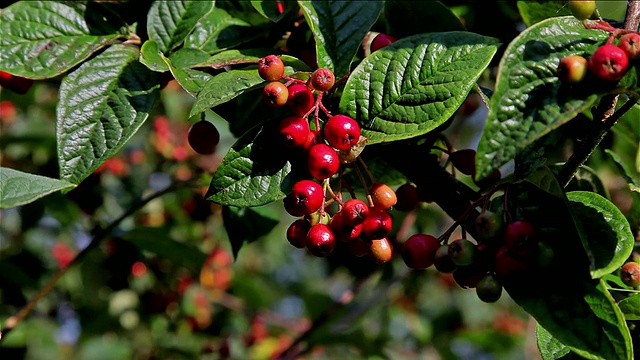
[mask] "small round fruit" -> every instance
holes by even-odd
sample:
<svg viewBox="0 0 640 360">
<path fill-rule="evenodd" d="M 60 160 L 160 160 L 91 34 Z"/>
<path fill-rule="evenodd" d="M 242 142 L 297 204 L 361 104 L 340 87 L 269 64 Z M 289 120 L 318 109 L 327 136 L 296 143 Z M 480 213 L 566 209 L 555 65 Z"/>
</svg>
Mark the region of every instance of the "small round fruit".
<svg viewBox="0 0 640 360">
<path fill-rule="evenodd" d="M 371 187 L 369 193 L 375 206 L 387 210 L 394 206 L 397 202 L 397 197 L 395 192 L 387 185 L 383 183 L 374 183 Z"/>
<path fill-rule="evenodd" d="M 596 9 L 596 0 L 568 0 L 567 4 L 573 16 L 580 20 L 584 20 L 590 18 Z"/>
<path fill-rule="evenodd" d="M 345 224 L 353 226 L 363 223 L 367 216 L 369 212 L 369 208 L 367 204 L 363 201 L 359 199 L 350 199 L 345 202 L 341 211 L 340 210 L 341 216 Z"/>
<path fill-rule="evenodd" d="M 588 63 L 587 59 L 581 56 L 577 55 L 570 55 L 562 58 L 559 63 L 556 74 L 560 81 L 564 83 L 578 83 L 582 81 L 586 76 L 588 71 Z"/>
<path fill-rule="evenodd" d="M 483 213 L 479 214 L 475 221 L 476 237 L 481 240 L 486 241 L 490 240 L 494 238 L 499 234 L 503 227 L 503 221 L 502 217 L 493 212 L 487 210 Z"/>
<path fill-rule="evenodd" d="M 313 107 L 315 101 L 314 96 L 312 92 L 306 85 L 302 84 L 291 84 L 288 89 L 288 93 L 287 108 L 294 114 L 299 116 L 303 116 L 309 112 Z"/>
<path fill-rule="evenodd" d="M 420 201 L 418 197 L 417 187 L 410 183 L 405 183 L 398 188 L 395 192 L 396 193 L 397 201 L 394 207 L 397 210 L 405 212 L 408 212 L 416 209 Z"/>
<path fill-rule="evenodd" d="M 326 139 L 330 145 L 340 150 L 348 150 L 357 144 L 360 138 L 361 131 L 359 125 L 355 120 L 348 116 L 342 115 L 333 115 L 324 125 L 323 131 Z"/>
<path fill-rule="evenodd" d="M 388 236 L 392 229 L 392 218 L 384 209 L 376 207 L 371 207 L 369 212 L 362 225 L 363 226 L 361 236 L 368 240 L 380 239 Z"/>
<path fill-rule="evenodd" d="M 425 234 L 414 234 L 407 239 L 403 244 L 401 250 L 401 255 L 405 263 L 409 268 L 416 269 L 426 269 L 434 263 L 435 254 L 441 245 L 437 238 L 431 235 Z"/>
<path fill-rule="evenodd" d="M 620 80 L 626 73 L 628 69 L 628 58 L 625 52 L 620 47 L 610 44 L 606 44 L 599 47 L 592 55 L 589 60 L 589 70 L 599 78 L 607 81 L 614 82 Z"/>
<path fill-rule="evenodd" d="M 450 258 L 455 265 L 459 266 L 463 266 L 470 265 L 475 260 L 477 252 L 477 246 L 473 243 L 468 240 L 464 239 L 459 239 L 454 241 L 449 244 L 448 253 Z"/>
<path fill-rule="evenodd" d="M 476 155 L 476 151 L 473 149 L 461 149 L 463 150 L 458 150 L 450 154 L 450 159 L 453 165 L 462 173 L 466 175 L 475 175 L 476 167 L 475 159 Z"/>
<path fill-rule="evenodd" d="M 378 264 L 383 264 L 389 261 L 393 258 L 393 247 L 388 239 L 385 236 L 384 238 L 372 240 L 369 250 L 369 254 L 374 261 Z"/>
<path fill-rule="evenodd" d="M 200 154 L 205 155 L 213 154 L 220 139 L 220 135 L 218 130 L 214 124 L 205 120 L 201 120 L 191 125 L 188 131 L 187 139 L 189 144 L 193 150 Z"/>
<path fill-rule="evenodd" d="M 5 88 L 14 92 L 18 94 L 26 94 L 31 88 L 34 83 L 34 79 L 29 79 L 22 77 L 13 75 L 4 71 L 0 71 L 0 87 Z"/>
<path fill-rule="evenodd" d="M 263 90 L 263 101 L 270 107 L 274 108 L 284 106 L 287 102 L 289 94 L 287 87 L 282 83 L 278 81 L 273 81 L 266 85 Z"/>
<path fill-rule="evenodd" d="M 397 41 L 397 38 L 391 35 L 381 33 L 377 35 L 376 35 L 374 39 L 372 41 L 370 46 L 371 52 L 373 52 L 378 50 L 389 45 L 394 42 Z"/>
<path fill-rule="evenodd" d="M 522 283 L 526 281 L 525 277 L 531 268 L 530 264 L 524 260 L 511 254 L 507 248 L 503 246 L 497 252 L 495 256 L 494 270 L 498 279 L 505 285 Z"/>
<path fill-rule="evenodd" d="M 320 223 L 328 225 L 330 222 L 332 218 L 326 211 L 322 211 L 318 210 L 304 217 L 312 226 L 316 224 Z"/>
<path fill-rule="evenodd" d="M 331 219 L 329 225 L 335 235 L 337 240 L 345 242 L 349 242 L 355 240 L 360 236 L 362 229 L 362 225 L 360 224 L 353 226 L 348 225 L 344 223 L 344 219 L 341 211 L 334 215 Z"/>
<path fill-rule="evenodd" d="M 302 117 L 296 116 L 289 116 L 280 121 L 278 133 L 280 143 L 287 148 L 295 148 L 304 145 L 308 138 L 310 130 L 308 121 Z"/>
<path fill-rule="evenodd" d="M 273 55 L 269 55 L 262 58 L 258 60 L 258 70 L 259 76 L 263 79 L 267 81 L 278 81 L 283 77 L 284 73 L 284 64 L 279 56 Z"/>
<path fill-rule="evenodd" d="M 307 235 L 306 245 L 310 253 L 319 257 L 324 257 L 330 254 L 334 249 L 336 245 L 336 240 L 334 235 L 329 226 L 324 224 L 316 224 L 311 227 Z"/>
<path fill-rule="evenodd" d="M 640 34 L 635 32 L 631 33 L 628 33 L 621 36 L 618 46 L 625 52 L 629 60 L 634 60 L 640 58 Z"/>
<path fill-rule="evenodd" d="M 434 255 L 434 265 L 437 270 L 442 273 L 452 273 L 458 267 L 454 264 L 449 255 L 449 244 L 442 244 L 436 251 Z"/>
<path fill-rule="evenodd" d="M 501 296 L 503 288 L 501 283 L 492 275 L 488 274 L 481 279 L 476 285 L 476 293 L 479 299 L 484 302 L 489 303 L 493 303 L 497 301 Z"/>
<path fill-rule="evenodd" d="M 473 265 L 467 266 L 461 266 L 456 268 L 453 272 L 453 277 L 455 281 L 460 287 L 465 288 L 475 288 L 481 279 L 486 275 L 487 271 L 485 268 L 479 266 Z"/>
<path fill-rule="evenodd" d="M 319 68 L 314 71 L 309 78 L 308 83 L 313 89 L 320 91 L 329 91 L 333 86 L 335 82 L 335 77 L 334 72 L 327 68 Z"/>
<path fill-rule="evenodd" d="M 335 150 L 326 144 L 316 144 L 309 149 L 308 156 L 308 170 L 313 177 L 319 180 L 324 180 L 336 174 L 339 168 L 340 164 L 339 158 Z"/>
<path fill-rule="evenodd" d="M 298 219 L 291 224 L 288 228 L 286 232 L 286 237 L 290 244 L 297 248 L 305 248 L 306 244 L 307 235 L 311 227 L 311 225 L 307 220 L 303 219 Z"/>
<path fill-rule="evenodd" d="M 285 209 L 291 216 L 303 216 L 308 215 L 318 210 L 322 205 L 324 197 L 323 189 L 321 185 L 311 180 L 302 180 L 294 184 L 291 191 L 284 200 Z"/>
<path fill-rule="evenodd" d="M 504 236 L 503 238 L 505 247 L 513 254 L 517 256 L 524 256 L 533 252 L 537 247 L 538 240 L 536 234 L 536 232 L 532 224 L 526 221 L 517 220 L 510 223 L 506 226 Z"/>
<path fill-rule="evenodd" d="M 622 266 L 620 273 L 621 280 L 627 285 L 633 287 L 640 286 L 640 264 L 633 262 L 628 262 Z"/>
<path fill-rule="evenodd" d="M 371 242 L 363 239 L 359 237 L 354 240 L 347 243 L 347 247 L 350 252 L 357 257 L 362 257 L 368 254 L 371 246 Z"/>
</svg>

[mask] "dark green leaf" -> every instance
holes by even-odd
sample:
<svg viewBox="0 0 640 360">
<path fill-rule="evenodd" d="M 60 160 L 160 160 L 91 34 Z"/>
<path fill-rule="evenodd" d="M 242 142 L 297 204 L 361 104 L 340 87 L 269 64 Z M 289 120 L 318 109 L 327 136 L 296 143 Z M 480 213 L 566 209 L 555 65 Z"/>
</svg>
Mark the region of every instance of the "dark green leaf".
<svg viewBox="0 0 640 360">
<path fill-rule="evenodd" d="M 553 17 L 572 15 L 570 9 L 566 6 L 566 2 L 553 0 L 528 0 L 524 1 L 518 1 L 517 6 L 524 23 L 528 27 L 540 21 Z"/>
<path fill-rule="evenodd" d="M 280 221 L 270 213 L 264 211 L 260 212 L 255 209 L 244 207 L 240 208 L 232 206 L 224 206 L 222 214 L 225 228 L 229 237 L 234 257 L 237 259 L 238 254 L 242 246 L 246 243 L 250 243 L 257 240 L 271 231 Z M 249 226 L 246 224 L 252 224 Z"/>
<path fill-rule="evenodd" d="M 571 351 L 559 341 L 551 335 L 548 331 L 538 324 L 536 324 L 536 340 L 538 349 L 543 360 L 554 360 L 559 359 L 568 354 Z"/>
<path fill-rule="evenodd" d="M 154 40 L 148 40 L 143 43 L 140 52 L 140 56 L 139 61 L 149 69 L 153 71 L 162 72 L 169 71 L 169 67 L 164 61 L 161 55 L 160 56 L 161 51 L 159 50 L 158 45 Z"/>
<path fill-rule="evenodd" d="M 634 294 L 622 300 L 618 304 L 621 310 L 624 314 L 627 320 L 636 321 L 640 321 L 640 294 Z"/>
<path fill-rule="evenodd" d="M 410 138 L 427 133 L 447 121 L 461 105 L 497 50 L 497 43 L 495 39 L 466 32 L 450 32 L 423 34 L 405 38 L 375 52 L 363 60 L 352 73 L 347 82 L 340 104 L 342 113 L 352 116 L 361 124 L 363 135 L 369 137 L 369 144 Z"/>
<path fill-rule="evenodd" d="M 66 181 L 27 173 L 4 167 L 0 167 L 0 209 L 9 208 L 29 203 L 56 191 L 70 189 L 76 186 Z"/>
<path fill-rule="evenodd" d="M 284 153 L 278 152 L 273 140 L 273 134 L 268 131 L 263 131 L 263 126 L 258 126 L 241 137 L 231 148 L 225 156 L 217 170 L 214 174 L 206 196 L 207 200 L 220 204 L 240 207 L 257 206 L 266 204 L 285 197 L 283 190 L 290 187 L 289 175 L 291 171 L 291 164 Z"/>
<path fill-rule="evenodd" d="M 181 45 L 197 24 L 203 17 L 213 9 L 215 1 L 200 1 L 178 0 L 170 1 L 155 1 L 152 5 L 147 16 L 147 30 L 150 40 L 154 40 L 157 44 L 159 50 L 163 52 L 168 53 L 178 46 Z"/>
<path fill-rule="evenodd" d="M 432 32 L 461 31 L 466 30 L 464 26 L 459 19 L 449 8 L 440 1 L 423 1 L 401 0 L 385 1 L 384 12 L 388 27 L 388 33 L 398 38 L 401 38 L 418 34 Z"/>
<path fill-rule="evenodd" d="M 191 110 L 190 117 L 203 112 L 213 107 L 228 101 L 264 83 L 264 81 L 259 75 L 256 69 L 249 69 L 243 70 L 239 69 L 237 70 L 231 70 L 217 75 L 210 79 L 203 87 L 201 92 L 199 92 L 195 102 Z"/>
<path fill-rule="evenodd" d="M 605 149 L 606 154 L 611 158 L 619 170 L 620 173 L 628 183 L 633 185 L 640 188 L 640 172 L 637 171 L 624 160 L 622 156 L 615 152 L 609 149 Z M 640 154 L 640 152 L 637 153 Z M 637 158 L 640 159 L 640 157 Z"/>
<path fill-rule="evenodd" d="M 229 66 L 248 64 L 257 64 L 260 58 L 274 53 L 273 49 L 264 48 L 262 49 L 251 49 L 229 50 L 223 51 L 216 54 L 207 59 L 207 60 L 192 66 L 193 68 L 204 67 L 210 67 L 216 69 L 220 69 Z M 308 71 L 311 69 L 304 62 L 294 57 L 287 55 L 279 55 L 282 61 L 296 71 Z"/>
<path fill-rule="evenodd" d="M 216 53 L 223 50 L 237 46 L 263 35 L 262 31 L 257 27 L 253 27 L 245 21 L 231 16 L 228 12 L 221 8 L 215 8 L 210 12 L 197 23 L 193 31 L 188 37 L 185 42 L 185 47 L 198 49 L 210 54 Z"/>
<path fill-rule="evenodd" d="M 197 64 L 202 62 L 209 58 L 208 54 L 202 50 L 190 48 L 182 48 L 170 54 L 169 58 L 174 66 L 182 68 L 186 70 L 193 67 Z"/>
<path fill-rule="evenodd" d="M 612 129 L 614 138 L 611 150 L 606 150 L 628 182 L 636 186 L 640 186 L 640 123 L 638 120 L 640 117 L 640 105 L 636 104 L 632 109 L 625 114 Z"/>
<path fill-rule="evenodd" d="M 349 73 L 351 63 L 360 46 L 363 39 L 371 27 L 376 22 L 383 7 L 384 3 L 380 1 L 369 2 L 361 1 L 316 0 L 298 2 L 315 37 L 318 66 L 331 69 L 339 77 Z"/>
<path fill-rule="evenodd" d="M 293 10 L 297 6 L 293 0 L 282 0 L 278 1 L 274 0 L 251 0 L 251 4 L 261 15 L 270 20 L 276 22 L 280 21 L 289 11 Z M 280 6 L 283 9 L 280 12 Z"/>
<path fill-rule="evenodd" d="M 106 33 L 100 32 L 98 28 L 87 22 L 84 6 L 61 2 L 49 1 L 20 1 L 0 11 L 0 70 L 16 75 L 33 79 L 40 79 L 51 78 L 64 73 L 85 60 L 94 53 L 116 39 L 124 37 L 121 32 Z"/>
<path fill-rule="evenodd" d="M 61 179 L 77 184 L 96 169 L 107 159 L 116 153 L 136 132 L 146 119 L 158 95 L 157 77 L 136 60 L 139 55 L 137 48 L 123 45 L 113 45 L 99 55 L 86 62 L 63 79 L 60 89 L 57 116 L 58 155 Z"/>
<path fill-rule="evenodd" d="M 560 17 L 542 21 L 523 31 L 507 48 L 499 66 L 495 92 L 491 99 L 487 124 L 478 146 L 477 159 L 477 176 L 482 179 L 512 159 L 523 149 L 534 141 L 572 119 L 579 113 L 587 109 L 597 101 L 599 95 L 593 93 L 594 89 L 603 93 L 609 90 L 597 84 L 579 84 L 575 86 L 560 83 L 556 75 L 556 69 L 561 58 L 569 55 L 588 55 L 607 39 L 607 33 L 601 31 L 585 29 L 584 25 L 573 17 Z M 587 81 L 597 81 L 588 77 Z"/>
<path fill-rule="evenodd" d="M 168 66 L 174 78 L 186 92 L 195 97 L 197 96 L 207 82 L 213 78 L 213 76 L 204 72 L 188 69 L 184 69 L 173 64 L 173 62 L 168 58 L 161 54 L 162 59 Z"/>
<path fill-rule="evenodd" d="M 615 271 L 622 266 L 632 253 L 635 240 L 629 224 L 623 214 L 615 205 L 605 198 L 595 193 L 580 191 L 566 193 L 570 206 L 575 219 L 582 231 L 581 235 L 583 244 L 591 262 L 591 277 L 596 278 Z"/>
</svg>

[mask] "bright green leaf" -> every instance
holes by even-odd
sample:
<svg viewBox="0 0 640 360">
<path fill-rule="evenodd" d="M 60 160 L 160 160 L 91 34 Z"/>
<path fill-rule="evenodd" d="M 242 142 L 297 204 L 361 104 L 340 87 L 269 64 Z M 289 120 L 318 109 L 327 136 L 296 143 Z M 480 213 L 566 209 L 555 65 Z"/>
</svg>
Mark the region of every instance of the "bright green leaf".
<svg viewBox="0 0 640 360">
<path fill-rule="evenodd" d="M 239 252 L 242 246 L 246 243 L 250 243 L 257 240 L 271 231 L 279 222 L 278 218 L 273 216 L 273 213 L 269 213 L 264 211 L 260 212 L 257 209 L 244 207 L 240 208 L 232 206 L 224 206 L 222 212 L 224 224 L 226 230 L 230 241 L 234 257 L 237 258 Z M 251 227 L 246 225 L 251 223 Z"/>
<path fill-rule="evenodd" d="M 440 1 L 391 0 L 393 1 L 385 1 L 384 15 L 388 25 L 388 33 L 398 38 L 401 38 L 418 34 L 432 32 L 461 31 L 467 30 L 460 20 L 449 8 Z"/>
<path fill-rule="evenodd" d="M 251 0 L 251 5 L 263 16 L 273 22 L 277 22 L 281 20 L 284 16 L 296 6 L 294 0 L 283 0 L 279 1 L 273 0 Z"/>
<path fill-rule="evenodd" d="M 554 337 L 548 331 L 538 324 L 536 324 L 536 340 L 538 349 L 543 360 L 554 360 L 559 359 L 568 354 L 570 350 Z"/>
<path fill-rule="evenodd" d="M 221 51 L 230 48 L 243 44 L 264 34 L 258 27 L 253 27 L 245 21 L 231 16 L 228 12 L 221 8 L 215 8 L 198 22 L 192 32 L 187 38 L 184 47 L 199 49 L 209 54 L 213 54 Z"/>
<path fill-rule="evenodd" d="M 202 50 L 190 48 L 182 48 L 170 54 L 169 58 L 174 66 L 187 70 L 190 68 L 195 67 L 195 65 L 204 61 L 209 58 L 208 54 Z"/>
<path fill-rule="evenodd" d="M 560 83 L 556 75 L 556 69 L 561 58 L 568 55 L 588 55 L 607 39 L 607 32 L 585 29 L 584 25 L 573 17 L 558 17 L 539 22 L 522 32 L 507 48 L 499 66 L 495 91 L 490 101 L 490 108 L 486 126 L 477 149 L 477 178 L 483 178 L 512 159 L 523 149 L 534 141 L 572 119 L 578 114 L 596 103 L 599 95 L 592 92 L 597 89 L 603 93 L 608 90 L 601 86 L 580 84 L 575 86 Z"/>
<path fill-rule="evenodd" d="M 577 223 L 582 230 L 581 236 L 583 244 L 591 262 L 591 277 L 596 278 L 615 271 L 622 266 L 632 253 L 635 241 L 629 224 L 618 207 L 602 196 L 591 192 L 575 191 L 567 193 L 567 197 L 570 202 L 572 212 Z"/>
<path fill-rule="evenodd" d="M 528 27 L 540 21 L 553 17 L 572 15 L 570 9 L 566 6 L 566 2 L 554 0 L 529 0 L 523 1 L 517 1 L 517 6 L 524 23 Z"/>
<path fill-rule="evenodd" d="M 153 40 L 146 40 L 143 44 L 140 50 L 140 56 L 139 61 L 149 69 L 158 72 L 162 72 L 169 71 L 168 65 L 164 62 L 163 58 L 160 54 L 161 52 L 158 47 L 158 44 Z"/>
<path fill-rule="evenodd" d="M 155 41 L 160 51 L 168 53 L 178 46 L 181 45 L 197 24 L 203 17 L 213 9 L 215 1 L 200 1 L 178 0 L 170 1 L 154 1 L 147 15 L 147 30 L 150 39 Z"/>
<path fill-rule="evenodd" d="M 627 320 L 636 321 L 640 321 L 640 294 L 634 294 L 622 300 L 618 304 L 621 310 L 624 314 Z"/>
<path fill-rule="evenodd" d="M 5 209 L 29 203 L 59 190 L 66 190 L 75 187 L 75 185 L 63 180 L 56 179 L 22 172 L 14 169 L 4 167 L 0 167 L 0 209 Z"/>
<path fill-rule="evenodd" d="M 203 85 L 202 91 L 198 95 L 194 104 L 191 110 L 190 117 L 203 112 L 213 107 L 228 101 L 253 88 L 265 82 L 259 75 L 256 69 L 249 69 L 243 70 L 239 69 L 237 70 L 231 70 L 217 75 Z"/>
<path fill-rule="evenodd" d="M 110 44 L 114 40 L 125 36 L 114 28 L 112 33 L 101 32 L 100 26 L 93 26 L 85 20 L 91 16 L 86 12 L 85 5 L 51 1 L 20 1 L 0 11 L 0 70 L 19 76 L 35 79 L 42 79 L 51 78 L 64 73 L 88 58 L 98 50 Z"/>
<path fill-rule="evenodd" d="M 350 1 L 328 0 L 297 1 L 298 2 L 313 33 L 316 41 L 317 61 L 319 67 L 329 68 L 339 77 L 349 73 L 351 63 L 368 31 L 378 18 L 384 4 L 382 1 Z"/>
<path fill-rule="evenodd" d="M 143 123 L 156 100 L 158 94 L 155 74 L 135 60 L 140 56 L 136 48 L 123 45 L 113 45 L 99 55 L 86 62 L 63 79 L 60 89 L 57 117 L 58 159 L 62 179 L 77 184 L 96 169 L 107 159 L 116 153 L 135 133 Z"/>
<path fill-rule="evenodd" d="M 213 76 L 207 73 L 200 71 L 188 69 L 184 69 L 173 64 L 173 62 L 168 58 L 161 54 L 162 58 L 167 65 L 174 78 L 182 87 L 185 91 L 195 98 L 207 82 L 213 78 Z"/>
<path fill-rule="evenodd" d="M 449 119 L 464 101 L 497 50 L 498 42 L 494 39 L 467 32 L 449 32 L 422 34 L 402 39 L 375 52 L 363 60 L 352 73 L 347 82 L 341 99 L 340 108 L 343 113 L 352 116 L 361 124 L 363 135 L 369 137 L 369 144 L 409 138 L 424 134 L 434 129 Z"/>
<path fill-rule="evenodd" d="M 243 49 L 237 50 L 233 49 L 220 52 L 212 56 L 205 61 L 191 66 L 195 68 L 204 67 L 210 67 L 216 69 L 220 69 L 229 66 L 248 64 L 257 64 L 260 58 L 274 53 L 274 49 L 265 48 L 260 49 Z M 310 68 L 302 61 L 290 55 L 279 55 L 282 61 L 296 71 L 310 71 Z"/>
</svg>

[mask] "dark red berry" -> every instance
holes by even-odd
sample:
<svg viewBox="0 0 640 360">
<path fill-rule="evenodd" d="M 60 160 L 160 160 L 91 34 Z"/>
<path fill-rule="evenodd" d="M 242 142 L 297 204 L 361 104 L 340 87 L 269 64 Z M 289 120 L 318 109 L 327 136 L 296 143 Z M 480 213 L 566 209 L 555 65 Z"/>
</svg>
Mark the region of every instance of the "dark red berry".
<svg viewBox="0 0 640 360">
<path fill-rule="evenodd" d="M 336 245 L 336 240 L 332 231 L 328 225 L 322 224 L 316 224 L 311 227 L 307 235 L 306 245 L 310 253 L 319 257 L 324 257 L 330 254 L 334 249 Z"/>
<path fill-rule="evenodd" d="M 218 130 L 214 124 L 205 120 L 201 120 L 191 125 L 188 131 L 187 139 L 189 144 L 193 150 L 200 154 L 206 155 L 213 154 L 220 139 L 220 135 Z"/>
<path fill-rule="evenodd" d="M 562 58 L 559 63 L 556 74 L 560 81 L 564 83 L 577 83 L 582 81 L 586 77 L 588 70 L 588 63 L 587 59 L 581 56 L 577 55 L 570 55 Z"/>
<path fill-rule="evenodd" d="M 411 211 L 417 208 L 420 201 L 418 197 L 417 187 L 410 183 L 405 183 L 398 188 L 395 192 L 396 193 L 397 201 L 394 207 L 397 210 L 405 212 Z"/>
<path fill-rule="evenodd" d="M 633 262 L 628 262 L 622 266 L 620 273 L 621 280 L 627 285 L 632 287 L 636 287 L 640 285 L 640 264 Z"/>
<path fill-rule="evenodd" d="M 335 235 L 337 240 L 345 242 L 349 242 L 355 240 L 360 236 L 362 229 L 362 225 L 360 224 L 353 226 L 345 224 L 343 215 L 341 210 L 331 218 L 329 225 Z"/>
<path fill-rule="evenodd" d="M 335 82 L 335 77 L 334 72 L 327 68 L 319 68 L 314 71 L 309 78 L 308 83 L 313 89 L 320 91 L 329 91 L 333 86 Z"/>
<path fill-rule="evenodd" d="M 376 35 L 372 41 L 370 46 L 371 52 L 374 52 L 382 48 L 387 46 L 396 41 L 397 41 L 397 38 L 387 34 L 381 33 L 377 35 Z"/>
<path fill-rule="evenodd" d="M 392 219 L 385 209 L 375 207 L 371 207 L 369 212 L 362 225 L 363 226 L 361 236 L 368 240 L 380 239 L 388 236 L 392 229 Z"/>
<path fill-rule="evenodd" d="M 436 251 L 441 247 L 440 242 L 434 236 L 426 234 L 414 234 L 407 239 L 402 245 L 401 252 L 402 257 L 405 263 L 409 268 L 416 269 L 426 269 L 434 263 L 435 255 Z"/>
<path fill-rule="evenodd" d="M 598 48 L 592 55 L 589 60 L 589 70 L 598 77 L 606 81 L 614 82 L 620 80 L 626 73 L 628 69 L 628 58 L 625 52 L 620 47 L 610 44 L 605 44 Z"/>
<path fill-rule="evenodd" d="M 318 210 L 322 205 L 324 197 L 323 189 L 321 185 L 311 180 L 301 180 L 294 185 L 291 191 L 284 200 L 285 209 L 291 216 L 303 216 L 308 215 Z"/>
<path fill-rule="evenodd" d="M 356 121 L 350 117 L 343 115 L 333 115 L 324 125 L 324 136 L 330 145 L 340 150 L 348 150 L 358 143 L 361 134 L 360 127 Z"/>
<path fill-rule="evenodd" d="M 533 252 L 537 247 L 538 240 L 536 234 L 536 232 L 532 224 L 526 221 L 519 221 L 519 220 L 510 223 L 506 226 L 504 236 L 504 245 L 511 253 L 517 256 L 524 256 Z"/>
<path fill-rule="evenodd" d="M 621 36 L 620 41 L 618 45 L 626 54 L 629 60 L 634 60 L 640 58 L 640 34 L 635 32 L 631 33 L 628 33 Z"/>
<path fill-rule="evenodd" d="M 368 205 L 363 201 L 359 199 L 350 199 L 345 202 L 343 207 L 340 212 L 342 217 L 345 224 L 353 226 L 363 223 L 366 218 L 369 211 Z"/>
<path fill-rule="evenodd" d="M 497 301 L 501 296 L 502 292 L 502 285 L 492 274 L 486 274 L 476 285 L 476 293 L 478 297 L 481 301 L 489 303 L 493 303 Z"/>
<path fill-rule="evenodd" d="M 472 264 L 473 265 L 463 266 L 457 267 L 453 272 L 453 277 L 456 282 L 460 287 L 465 288 L 475 288 L 481 279 L 487 274 L 487 270 L 483 267 Z"/>
<path fill-rule="evenodd" d="M 282 83 L 278 81 L 273 81 L 266 85 L 263 90 L 263 99 L 266 104 L 270 107 L 274 108 L 284 106 L 287 102 L 289 94 L 287 87 Z"/>
<path fill-rule="evenodd" d="M 325 144 L 316 144 L 309 149 L 308 156 L 308 170 L 313 177 L 319 180 L 327 179 L 337 173 L 340 165 L 339 157 L 333 148 Z"/>
<path fill-rule="evenodd" d="M 477 253 L 477 246 L 473 243 L 468 240 L 464 239 L 459 239 L 450 243 L 448 250 L 449 256 L 453 263 L 459 266 L 463 266 L 470 265 L 475 260 Z"/>
<path fill-rule="evenodd" d="M 434 255 L 434 265 L 437 270 L 442 273 L 452 273 L 457 267 L 453 262 L 449 256 L 449 244 L 442 244 L 436 251 Z"/>
<path fill-rule="evenodd" d="M 291 224 L 288 228 L 286 232 L 286 236 L 289 243 L 297 248 L 305 248 L 306 244 L 307 235 L 311 227 L 311 225 L 307 220 L 303 219 L 298 219 Z"/>
<path fill-rule="evenodd" d="M 279 56 L 273 55 L 269 55 L 258 60 L 258 72 L 261 78 L 267 81 L 278 81 L 283 77 L 284 73 L 284 64 Z"/>
<path fill-rule="evenodd" d="M 307 120 L 298 116 L 289 116 L 280 121 L 279 128 L 279 140 L 285 147 L 290 148 L 298 147 L 304 145 L 308 138 L 310 130 L 309 125 Z"/>
<path fill-rule="evenodd" d="M 21 77 L 13 75 L 4 71 L 0 71 L 0 87 L 10 90 L 18 94 L 25 94 L 29 91 L 33 84 L 34 80 Z"/>
<path fill-rule="evenodd" d="M 372 240 L 369 250 L 369 254 L 372 259 L 378 264 L 383 264 L 389 261 L 393 258 L 393 247 L 388 239 L 385 236 L 384 238 Z"/>
<path fill-rule="evenodd" d="M 314 96 L 311 90 L 306 86 L 302 84 L 294 84 L 289 86 L 288 90 L 288 94 L 287 107 L 292 113 L 299 116 L 303 116 L 309 112 L 313 107 L 315 101 Z"/>
<path fill-rule="evenodd" d="M 375 206 L 387 210 L 394 206 L 397 202 L 397 197 L 394 191 L 387 185 L 383 183 L 375 183 L 370 187 L 369 193 Z"/>
<path fill-rule="evenodd" d="M 596 0 L 568 0 L 567 5 L 571 12 L 573 16 L 580 20 L 584 20 L 590 18 L 596 9 Z"/>
<path fill-rule="evenodd" d="M 501 247 L 497 252 L 495 256 L 494 270 L 497 277 L 501 282 L 506 285 L 522 283 L 524 280 L 524 276 L 530 271 L 531 267 L 529 263 L 521 258 L 517 257 L 509 252 L 509 250 L 505 247 Z"/>
<path fill-rule="evenodd" d="M 349 251 L 354 255 L 358 257 L 361 257 L 367 255 L 371 246 L 371 241 L 365 240 L 360 237 L 359 237 L 354 240 L 349 242 L 346 244 Z"/>
<path fill-rule="evenodd" d="M 475 162 L 476 152 L 474 149 L 461 149 L 463 150 L 458 150 L 450 154 L 450 159 L 453 165 L 462 173 L 466 175 L 475 175 L 476 166 Z"/>
</svg>

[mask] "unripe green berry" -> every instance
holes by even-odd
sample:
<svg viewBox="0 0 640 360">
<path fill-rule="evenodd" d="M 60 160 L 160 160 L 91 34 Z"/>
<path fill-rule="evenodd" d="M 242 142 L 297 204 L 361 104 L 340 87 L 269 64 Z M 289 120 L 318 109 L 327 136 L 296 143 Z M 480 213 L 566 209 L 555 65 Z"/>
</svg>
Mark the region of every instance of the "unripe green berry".
<svg viewBox="0 0 640 360">
<path fill-rule="evenodd" d="M 492 275 L 488 274 L 479 281 L 476 286 L 476 291 L 478 298 L 484 302 L 491 303 L 496 302 L 501 296 L 503 288 L 500 282 Z"/>
<path fill-rule="evenodd" d="M 596 0 L 568 0 L 567 4 L 573 16 L 580 20 L 584 20 L 590 18 L 596 10 Z"/>
<path fill-rule="evenodd" d="M 463 266 L 470 265 L 475 259 L 477 251 L 477 248 L 475 244 L 465 239 L 459 239 L 454 241 L 449 244 L 448 252 L 449 256 L 454 264 L 458 266 Z"/>
</svg>

